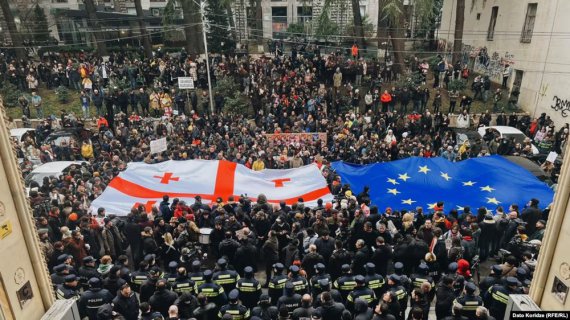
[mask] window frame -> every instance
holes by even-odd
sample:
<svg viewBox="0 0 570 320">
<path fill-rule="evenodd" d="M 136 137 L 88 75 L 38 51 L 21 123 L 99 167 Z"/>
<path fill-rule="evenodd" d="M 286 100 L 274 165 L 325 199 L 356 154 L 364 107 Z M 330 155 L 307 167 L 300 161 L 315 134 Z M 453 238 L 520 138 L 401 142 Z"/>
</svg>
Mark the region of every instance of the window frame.
<svg viewBox="0 0 570 320">
<path fill-rule="evenodd" d="M 490 18 L 488 30 L 487 35 L 487 41 L 492 41 L 494 40 L 494 36 L 496 24 L 498 18 L 499 6 L 493 6 L 491 10 L 491 18 Z"/>
<path fill-rule="evenodd" d="M 521 33 L 520 43 L 531 43 L 534 30 L 534 26 L 536 21 L 538 2 L 528 3 L 525 19 Z"/>
</svg>

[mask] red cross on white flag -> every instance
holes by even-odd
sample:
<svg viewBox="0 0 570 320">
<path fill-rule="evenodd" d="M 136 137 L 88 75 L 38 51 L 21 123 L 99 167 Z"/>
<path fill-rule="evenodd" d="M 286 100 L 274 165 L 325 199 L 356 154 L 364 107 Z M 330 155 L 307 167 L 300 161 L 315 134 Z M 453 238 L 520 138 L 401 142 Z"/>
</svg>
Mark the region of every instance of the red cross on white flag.
<svg viewBox="0 0 570 320">
<path fill-rule="evenodd" d="M 316 205 L 317 200 L 332 201 L 332 196 L 318 167 L 314 164 L 294 169 L 253 171 L 242 165 L 227 161 L 207 160 L 188 160 L 186 161 L 169 161 L 157 164 L 130 163 L 125 171 L 111 181 L 104 193 L 92 203 L 92 209 L 104 207 L 107 213 L 122 216 L 127 215 L 134 204 L 143 204 L 148 211 L 166 195 L 183 200 L 193 204 L 195 196 L 201 196 L 205 203 L 214 202 L 217 197 L 222 197 L 226 202 L 229 196 L 234 196 L 236 200 L 243 194 L 255 202 L 259 194 L 264 194 L 270 203 L 277 204 L 282 201 L 292 205 L 302 197 L 306 205 Z"/>
</svg>

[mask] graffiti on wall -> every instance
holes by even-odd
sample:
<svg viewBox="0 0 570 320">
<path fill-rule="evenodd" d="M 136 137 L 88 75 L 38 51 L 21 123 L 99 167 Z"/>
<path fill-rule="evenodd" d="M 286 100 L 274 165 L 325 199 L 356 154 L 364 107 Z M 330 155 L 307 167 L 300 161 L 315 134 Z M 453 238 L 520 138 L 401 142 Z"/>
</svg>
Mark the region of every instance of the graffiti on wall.
<svg viewBox="0 0 570 320">
<path fill-rule="evenodd" d="M 550 107 L 555 111 L 560 111 L 560 112 L 563 117 L 567 117 L 570 113 L 570 101 L 568 100 L 564 100 L 555 95 L 553 98 L 553 103 Z"/>
<path fill-rule="evenodd" d="M 492 79 L 501 80 L 503 71 L 506 65 L 513 66 L 515 63 L 515 55 L 509 52 L 504 52 L 503 54 L 497 53 L 499 52 L 488 53 L 487 48 L 483 47 L 479 51 L 475 58 L 474 65 L 474 70 L 479 73 L 487 75 Z"/>
<path fill-rule="evenodd" d="M 502 79 L 502 73 L 506 65 L 513 66 L 515 63 L 515 57 L 513 53 L 505 52 L 502 54 L 495 52 L 489 53 L 486 47 L 478 47 L 464 44 L 462 48 L 462 62 L 472 68 L 476 72 L 486 75 L 493 79 L 498 80 Z"/>
</svg>

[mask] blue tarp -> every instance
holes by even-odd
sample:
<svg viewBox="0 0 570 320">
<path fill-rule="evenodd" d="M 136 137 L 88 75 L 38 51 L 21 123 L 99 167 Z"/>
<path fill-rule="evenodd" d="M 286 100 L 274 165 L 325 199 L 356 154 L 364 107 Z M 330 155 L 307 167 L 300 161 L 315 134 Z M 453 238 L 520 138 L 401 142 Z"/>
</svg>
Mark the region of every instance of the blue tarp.
<svg viewBox="0 0 570 320">
<path fill-rule="evenodd" d="M 341 182 L 350 184 L 354 194 L 360 193 L 365 186 L 369 186 L 371 202 L 379 207 L 382 212 L 384 207 L 390 207 L 395 210 L 412 209 L 419 206 L 429 210 L 439 201 L 443 201 L 446 214 L 452 207 L 460 210 L 469 205 L 473 211 L 482 206 L 492 211 L 498 206 L 503 206 L 506 212 L 510 204 L 518 204 L 522 209 L 530 199 L 535 198 L 540 201 L 539 205 L 542 209 L 553 201 L 554 193 L 550 187 L 539 180 L 528 171 L 500 156 L 491 156 L 470 159 L 459 162 L 450 162 L 442 157 L 432 158 L 414 157 L 396 161 L 366 165 L 353 165 L 341 161 L 332 163 L 332 167 L 341 177 Z"/>
</svg>

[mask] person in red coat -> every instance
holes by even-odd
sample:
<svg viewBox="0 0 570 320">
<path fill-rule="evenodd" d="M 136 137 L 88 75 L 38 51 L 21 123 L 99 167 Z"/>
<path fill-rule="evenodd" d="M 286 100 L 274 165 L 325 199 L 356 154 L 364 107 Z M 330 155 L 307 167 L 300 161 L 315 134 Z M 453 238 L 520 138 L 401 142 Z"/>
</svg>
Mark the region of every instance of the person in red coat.
<svg viewBox="0 0 570 320">
<path fill-rule="evenodd" d="M 389 92 L 388 94 L 388 90 L 385 90 L 383 94 L 381 96 L 380 100 L 382 104 L 382 112 L 384 113 L 388 111 L 388 107 L 390 103 L 392 100 L 392 96 Z"/>
<path fill-rule="evenodd" d="M 72 233 L 72 237 L 64 240 L 65 244 L 65 250 L 71 255 L 72 255 L 76 266 L 81 266 L 85 257 L 88 256 L 88 247 L 85 243 L 83 239 L 83 235 L 81 234 L 80 230 L 74 230 Z"/>
</svg>

